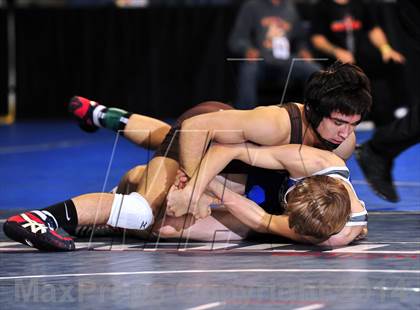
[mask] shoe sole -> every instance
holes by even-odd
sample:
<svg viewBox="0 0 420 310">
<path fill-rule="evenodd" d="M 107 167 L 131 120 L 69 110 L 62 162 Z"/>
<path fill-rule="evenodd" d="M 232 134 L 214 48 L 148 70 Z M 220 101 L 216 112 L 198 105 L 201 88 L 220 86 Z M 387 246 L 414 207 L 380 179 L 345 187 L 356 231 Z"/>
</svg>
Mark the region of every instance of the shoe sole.
<svg viewBox="0 0 420 310">
<path fill-rule="evenodd" d="M 75 250 L 74 244 L 70 249 L 65 249 L 56 247 L 43 237 L 29 232 L 23 228 L 19 225 L 12 222 L 5 222 L 3 228 L 4 232 L 6 236 L 13 240 L 26 245 L 31 246 L 29 243 L 31 243 L 32 247 L 36 248 L 41 251 L 73 251 Z"/>
<path fill-rule="evenodd" d="M 384 200 L 389 202 L 396 203 L 400 201 L 400 199 L 390 199 L 380 192 L 374 187 L 372 183 L 366 176 L 365 170 L 362 163 L 361 158 L 361 154 L 360 156 L 361 151 L 358 149 L 357 148 L 354 152 L 356 160 L 363 173 L 364 176 L 367 183 L 373 192 L 379 197 Z"/>
</svg>

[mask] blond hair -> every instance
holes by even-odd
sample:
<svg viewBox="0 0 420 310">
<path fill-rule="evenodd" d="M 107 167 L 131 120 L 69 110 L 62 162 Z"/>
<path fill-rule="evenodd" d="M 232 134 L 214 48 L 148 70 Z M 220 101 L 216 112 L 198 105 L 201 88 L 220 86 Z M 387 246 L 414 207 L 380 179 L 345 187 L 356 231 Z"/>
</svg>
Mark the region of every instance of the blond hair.
<svg viewBox="0 0 420 310">
<path fill-rule="evenodd" d="M 348 192 L 344 185 L 337 179 L 327 176 L 319 175 L 306 178 L 296 184 L 296 187 L 287 195 L 287 202 L 286 213 L 289 217 L 289 227 L 301 235 L 309 237 L 312 239 L 315 238 L 316 242 L 321 242 L 326 240 L 332 235 L 339 232 L 344 226 L 350 217 L 351 209 L 351 204 Z"/>
</svg>

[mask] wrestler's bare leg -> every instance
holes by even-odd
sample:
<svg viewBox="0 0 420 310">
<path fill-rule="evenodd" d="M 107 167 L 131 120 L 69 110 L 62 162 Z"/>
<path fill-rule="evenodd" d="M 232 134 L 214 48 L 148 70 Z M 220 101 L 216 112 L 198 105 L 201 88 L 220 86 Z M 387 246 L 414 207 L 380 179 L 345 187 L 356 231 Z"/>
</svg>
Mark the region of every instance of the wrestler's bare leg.
<svg viewBox="0 0 420 310">
<path fill-rule="evenodd" d="M 155 218 L 159 213 L 160 209 L 165 203 L 165 199 L 168 192 L 175 180 L 177 171 L 180 163 L 170 158 L 158 156 L 153 158 L 147 165 L 140 165 L 133 168 L 126 173 L 121 180 L 117 188 L 117 193 L 128 194 L 132 192 L 137 192 L 145 198 L 148 202 L 153 211 Z"/>
<path fill-rule="evenodd" d="M 155 235 L 164 238 L 181 238 L 185 240 L 210 241 L 236 241 L 244 239 L 250 230 L 227 211 L 217 209 L 212 211 L 212 215 L 204 219 L 195 220 L 193 216 L 189 214 L 181 217 L 174 217 L 166 216 L 153 225 L 153 231 Z M 107 223 L 110 215 L 114 195 L 109 193 L 93 193 L 79 196 L 72 199 L 77 211 L 79 225 L 102 225 Z"/>
<path fill-rule="evenodd" d="M 117 192 L 122 193 L 131 193 L 126 191 L 132 189 L 137 190 L 149 203 L 153 211 L 155 218 L 159 213 L 160 207 L 164 202 L 167 192 L 174 181 L 178 167 L 178 163 L 172 159 L 161 157 L 155 157 L 150 162 L 148 166 L 138 166 L 129 171 L 123 178 L 119 185 Z M 99 225 L 106 224 L 110 215 L 114 197 L 114 194 L 108 193 L 91 193 L 71 198 L 74 204 L 78 215 L 78 225 Z"/>
<path fill-rule="evenodd" d="M 203 219 L 195 220 L 191 213 L 181 217 L 175 217 L 167 216 L 159 222 L 154 230 L 154 234 L 158 235 L 162 238 L 181 238 L 185 240 L 208 241 L 236 241 L 243 240 L 248 234 L 250 230 L 236 218 L 227 211 L 217 209 L 212 211 L 212 215 Z"/>
<path fill-rule="evenodd" d="M 142 115 L 137 114 L 133 114 L 129 119 L 123 132 L 125 138 L 134 143 L 143 147 L 154 150 L 161 144 L 166 135 L 170 129 L 170 125 L 160 120 Z"/>
<path fill-rule="evenodd" d="M 121 179 L 119 183 L 117 188 L 116 193 L 124 194 L 128 194 L 132 192 L 137 191 L 136 190 L 144 172 L 146 168 L 146 165 L 140 165 L 131 169 L 127 172 L 125 174 Z"/>
<path fill-rule="evenodd" d="M 72 198 L 74 204 L 77 212 L 78 218 L 78 225 L 92 225 L 94 224 L 99 225 L 106 224 L 110 216 L 114 195 L 109 193 L 93 193 L 89 194 L 86 194 Z"/>
<path fill-rule="evenodd" d="M 209 241 L 225 241 L 229 240 L 236 241 L 244 239 L 250 230 L 231 214 L 227 211 L 220 208 L 212 210 L 212 215 L 204 219 L 197 220 L 190 214 L 180 217 L 173 217 L 166 215 L 153 226 L 153 233 L 162 238 L 172 238 L 188 240 Z M 110 216 L 114 195 L 109 193 L 93 193 L 79 196 L 72 199 L 77 211 L 79 225 L 99 225 L 106 224 Z M 153 199 L 157 203 L 162 199 L 156 191 L 152 191 L 155 186 L 148 186 L 145 181 L 139 182 L 145 174 L 146 166 L 137 166 L 125 174 L 118 188 L 126 188 L 139 186 L 141 191 L 148 195 L 149 199 Z M 160 160 L 155 160 L 153 164 L 166 166 L 165 172 L 168 168 L 175 170 L 176 165 L 172 167 L 173 163 L 166 158 L 160 158 Z"/>
<path fill-rule="evenodd" d="M 107 223 L 111 211 L 114 195 L 110 193 L 91 193 L 78 196 L 72 199 L 77 211 L 78 217 L 78 225 L 91 225 L 95 224 L 99 225 Z M 128 194 L 136 190 L 146 166 L 147 165 L 139 165 L 128 171 L 121 179 L 116 192 L 122 194 Z"/>
<path fill-rule="evenodd" d="M 86 131 L 93 132 L 102 127 L 116 132 L 121 130 L 126 138 L 136 144 L 151 149 L 155 149 L 159 146 L 170 129 L 170 125 L 157 119 L 143 115 L 135 114 L 113 107 L 107 107 L 99 103 L 89 99 L 78 96 L 71 98 L 68 107 L 69 112 L 77 119 L 81 128 Z"/>
<path fill-rule="evenodd" d="M 162 205 L 164 205 L 166 195 L 174 182 L 179 165 L 178 161 L 173 159 L 168 154 L 168 157 L 157 156 L 152 159 L 144 170 L 136 190 L 148 203 L 152 210 L 155 217 L 159 215 Z M 138 131 L 140 132 L 138 136 L 132 134 L 131 138 L 134 142 L 148 146 L 153 145 L 153 143 L 163 142 L 161 137 L 169 131 L 169 125 L 154 119 L 139 115 L 132 115 L 128 118 L 128 122 L 124 128 L 129 134 Z M 180 117 L 179 122 L 186 118 L 202 113 L 207 113 L 226 106 L 220 103 L 216 106 L 207 103 L 199 105 L 192 109 L 186 112 Z M 156 138 L 151 139 L 151 135 L 141 133 L 148 132 L 141 130 L 147 126 L 155 134 Z M 109 127 L 115 129 L 115 120 Z M 165 148 L 170 147 L 171 142 Z M 146 125 L 150 120 L 151 124 Z M 123 190 L 120 186 L 119 190 Z"/>
<path fill-rule="evenodd" d="M 164 202 L 168 190 L 173 183 L 179 166 L 177 162 L 169 158 L 161 157 L 155 157 L 150 161 L 148 166 L 143 165 L 137 166 L 126 173 L 120 182 L 117 189 L 117 193 L 127 194 L 137 190 L 149 203 L 156 217 L 159 213 L 160 207 Z M 71 198 L 74 204 L 78 215 L 78 225 L 99 225 L 106 224 L 110 216 L 114 195 L 110 193 L 91 193 Z"/>
<path fill-rule="evenodd" d="M 175 180 L 177 171 L 179 167 L 179 163 L 175 160 L 167 157 L 157 156 L 150 161 L 145 169 L 138 185 L 136 191 L 146 199 L 153 211 L 154 216 L 158 216 L 160 209 L 165 201 L 166 196 L 170 188 Z"/>
</svg>

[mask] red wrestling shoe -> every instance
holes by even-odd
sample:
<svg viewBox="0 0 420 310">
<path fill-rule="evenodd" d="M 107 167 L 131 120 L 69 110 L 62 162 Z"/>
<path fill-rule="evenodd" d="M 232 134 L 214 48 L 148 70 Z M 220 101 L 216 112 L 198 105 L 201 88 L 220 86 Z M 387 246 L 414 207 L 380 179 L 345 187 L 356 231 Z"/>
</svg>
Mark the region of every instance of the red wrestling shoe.
<svg viewBox="0 0 420 310">
<path fill-rule="evenodd" d="M 83 130 L 87 132 L 94 132 L 98 130 L 99 126 L 98 124 L 95 124 L 93 117 L 94 112 L 98 107 L 100 111 L 106 107 L 100 105 L 96 102 L 83 97 L 78 96 L 74 96 L 74 97 L 70 99 L 68 106 L 68 111 L 77 119 L 79 123 L 79 127 Z"/>
<path fill-rule="evenodd" d="M 73 239 L 68 237 L 63 237 L 56 232 L 57 227 L 55 221 L 40 211 L 30 211 L 8 218 L 3 227 L 5 234 L 11 239 L 21 243 L 38 249 L 42 251 L 75 251 L 75 245 Z"/>
</svg>

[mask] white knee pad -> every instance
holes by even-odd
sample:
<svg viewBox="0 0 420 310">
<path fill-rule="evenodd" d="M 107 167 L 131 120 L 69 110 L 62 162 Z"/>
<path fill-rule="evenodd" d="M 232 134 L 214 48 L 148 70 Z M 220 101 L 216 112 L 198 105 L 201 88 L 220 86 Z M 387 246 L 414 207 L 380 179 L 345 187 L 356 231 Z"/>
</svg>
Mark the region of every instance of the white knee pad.
<svg viewBox="0 0 420 310">
<path fill-rule="evenodd" d="M 154 219 L 152 210 L 148 203 L 139 193 L 134 192 L 128 195 L 115 194 L 113 202 L 110 216 L 107 224 L 113 227 L 117 227 L 121 228 L 143 230 L 148 228 L 152 224 Z"/>
</svg>

